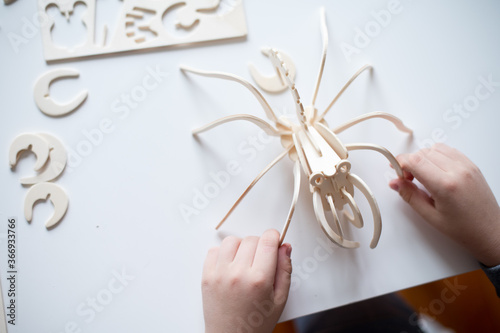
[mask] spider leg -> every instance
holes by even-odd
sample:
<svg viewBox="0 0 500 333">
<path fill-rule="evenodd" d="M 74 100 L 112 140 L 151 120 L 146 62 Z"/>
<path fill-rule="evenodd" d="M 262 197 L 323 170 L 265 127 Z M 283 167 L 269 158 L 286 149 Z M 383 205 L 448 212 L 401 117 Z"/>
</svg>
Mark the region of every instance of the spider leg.
<svg viewBox="0 0 500 333">
<path fill-rule="evenodd" d="M 286 222 L 282 230 L 280 238 L 280 245 L 282 244 L 285 237 L 295 209 L 298 200 L 300 189 L 301 172 L 300 167 L 300 163 L 301 162 L 297 161 L 295 163 L 293 173 L 294 171 L 294 189 L 292 201 L 290 209 L 287 217 Z"/>
<path fill-rule="evenodd" d="M 347 216 L 349 220 L 354 226 L 358 228 L 362 228 L 364 224 L 360 210 L 351 194 L 344 189 L 346 188 L 342 188 L 341 191 L 344 196 L 348 199 L 349 203 L 349 205 L 354 215 L 352 220 L 348 214 Z"/>
<path fill-rule="evenodd" d="M 321 33 L 323 41 L 323 47 L 322 54 L 319 71 L 314 92 L 313 95 L 312 105 L 314 106 L 315 104 L 320 85 L 323 74 L 324 69 L 326 60 L 328 45 L 328 32 L 326 24 L 326 19 L 325 8 L 323 7 L 322 6 L 320 14 L 321 20 Z"/>
<path fill-rule="evenodd" d="M 276 158 L 262 170 L 240 196 L 227 213 L 224 217 L 216 227 L 216 229 L 219 229 L 229 216 L 234 210 L 237 206 L 249 192 L 258 181 L 274 166 L 282 159 L 286 156 L 293 146 L 293 144 L 286 149 Z"/>
<path fill-rule="evenodd" d="M 359 69 L 348 81 L 334 98 L 327 108 L 325 110 L 317 120 L 318 121 L 322 120 L 330 109 L 345 91 L 358 76 L 363 72 L 368 69 L 372 69 L 372 65 L 365 65 Z"/>
<path fill-rule="evenodd" d="M 280 136 L 284 134 L 291 134 L 291 132 L 286 132 L 277 130 L 268 123 L 262 119 L 252 115 L 244 114 L 233 115 L 224 117 L 214 121 L 199 128 L 192 130 L 193 135 L 197 135 L 201 133 L 209 130 L 225 123 L 239 120 L 248 121 L 256 125 L 265 131 L 268 135 L 275 136 Z"/>
<path fill-rule="evenodd" d="M 354 220 L 354 216 L 347 211 L 345 210 L 342 211 L 342 212 L 345 218 L 352 223 L 355 223 L 353 222 Z"/>
<path fill-rule="evenodd" d="M 378 145 L 366 143 L 356 143 L 354 144 L 346 144 L 345 147 L 346 147 L 348 151 L 357 150 L 362 150 L 364 149 L 373 150 L 380 153 L 386 157 L 389 161 L 393 167 L 397 174 L 399 178 L 404 178 L 403 173 L 401 166 L 395 157 L 390 151 L 383 147 Z"/>
<path fill-rule="evenodd" d="M 389 121 L 393 123 L 400 131 L 412 134 L 412 130 L 405 126 L 401 119 L 395 116 L 388 113 L 382 112 L 372 112 L 360 116 L 353 119 L 348 122 L 333 129 L 334 134 L 338 134 L 351 127 L 363 121 L 374 118 L 381 118 Z"/>
<path fill-rule="evenodd" d="M 268 118 L 275 123 L 279 122 L 276 115 L 268 103 L 260 92 L 250 83 L 244 79 L 238 76 L 228 73 L 212 71 L 207 71 L 195 69 L 191 67 L 185 66 L 180 66 L 181 70 L 185 72 L 190 72 L 202 76 L 218 78 L 236 82 L 239 83 L 248 89 L 257 99 L 263 108 Z"/>
<path fill-rule="evenodd" d="M 371 208 L 374 222 L 374 234 L 370 246 L 372 249 L 376 247 L 378 243 L 381 233 L 382 225 L 380 211 L 377 203 L 375 198 L 373 194 L 366 184 L 357 176 L 351 173 L 347 175 L 347 179 L 357 188 L 363 193 L 367 200 Z"/>
<path fill-rule="evenodd" d="M 319 190 L 315 190 L 313 194 L 313 204 L 316 218 L 319 223 L 321 228 L 328 238 L 335 243 L 340 246 L 346 248 L 355 248 L 359 247 L 359 243 L 354 241 L 348 240 L 339 235 L 332 229 L 327 220 L 323 208 L 321 196 Z M 335 209 L 332 209 L 333 214 L 335 222 L 338 226 L 338 218 L 335 212 Z"/>
</svg>

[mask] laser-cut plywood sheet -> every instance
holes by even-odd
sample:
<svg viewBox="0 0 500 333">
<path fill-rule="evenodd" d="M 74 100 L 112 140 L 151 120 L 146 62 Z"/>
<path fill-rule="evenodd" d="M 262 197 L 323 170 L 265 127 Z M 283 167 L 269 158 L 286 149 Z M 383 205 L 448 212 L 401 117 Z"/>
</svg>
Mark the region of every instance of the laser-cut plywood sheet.
<svg viewBox="0 0 500 333">
<path fill-rule="evenodd" d="M 116 27 L 108 37 L 109 26 L 103 26 L 103 41 L 96 41 L 96 19 L 97 11 L 96 0 L 39 0 L 38 5 L 39 15 L 49 22 L 41 28 L 45 60 L 49 61 L 69 59 L 106 54 L 137 50 L 179 45 L 244 37 L 247 33 L 245 15 L 242 0 L 227 1 L 219 0 L 192 0 L 188 1 L 170 0 L 153 1 L 149 0 L 116 0 L 121 8 Z M 81 44 L 72 48 L 65 48 L 55 44 L 52 37 L 52 32 L 56 25 L 55 18 L 47 13 L 49 9 L 60 12 L 68 20 L 81 20 L 86 29 L 86 40 Z M 86 7 L 82 15 L 76 15 L 75 7 L 83 3 Z M 173 23 L 164 23 L 169 15 L 174 17 Z M 173 33 L 175 30 L 180 33 Z"/>
</svg>

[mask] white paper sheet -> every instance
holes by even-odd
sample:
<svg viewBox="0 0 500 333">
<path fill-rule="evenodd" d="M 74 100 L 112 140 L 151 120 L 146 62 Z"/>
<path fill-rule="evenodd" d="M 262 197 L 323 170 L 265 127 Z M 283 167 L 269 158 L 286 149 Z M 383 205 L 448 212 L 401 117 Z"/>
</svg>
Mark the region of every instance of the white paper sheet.
<svg viewBox="0 0 500 333">
<path fill-rule="evenodd" d="M 306 104 L 311 100 L 321 52 L 319 7 L 325 5 L 331 44 L 317 104 L 321 111 L 345 82 L 364 63 L 374 65 L 373 75 L 362 75 L 326 117 L 331 127 L 368 111 L 386 111 L 396 115 L 415 131 L 413 141 L 384 120 L 370 120 L 340 135 L 344 142 L 371 142 L 385 146 L 395 154 L 411 152 L 431 141 L 441 140 L 463 151 L 480 167 L 496 195 L 500 194 L 497 151 L 500 95 L 500 46 L 498 39 L 500 5 L 495 1 L 470 2 L 401 0 L 390 20 L 380 18 L 393 1 L 280 1 L 245 1 L 249 34 L 246 41 L 81 61 L 48 66 L 44 61 L 39 30 L 27 34 L 25 23 L 31 21 L 38 7 L 34 1 L 22 1 L 0 8 L 0 93 L 1 99 L 0 150 L 0 182 L 2 186 L 0 205 L 0 272 L 4 294 L 7 298 L 6 220 L 12 215 L 18 218 L 17 326 L 9 325 L 9 332 L 199 332 L 203 327 L 200 283 L 202 264 L 207 250 L 227 235 L 258 235 L 268 228 L 281 228 L 289 208 L 293 186 L 292 163 L 286 158 L 259 182 L 218 233 L 213 228 L 248 184 L 282 149 L 278 141 L 261 136 L 253 124 L 229 123 L 193 139 L 190 130 L 222 116 L 240 113 L 266 116 L 251 94 L 235 83 L 183 74 L 177 69 L 181 63 L 204 69 L 227 71 L 250 79 L 246 64 L 251 60 L 263 73 L 273 73 L 268 59 L 259 54 L 262 45 L 280 48 L 293 58 L 297 67 L 296 86 Z M 286 239 L 293 247 L 293 280 L 289 300 L 281 320 L 285 320 L 477 269 L 477 263 L 461 247 L 428 226 L 386 184 L 393 175 L 386 160 L 374 152 L 352 152 L 352 171 L 364 179 L 377 197 L 383 218 L 383 232 L 377 249 L 368 249 L 373 229 L 368 204 L 358 198 L 365 220 L 365 229 L 352 231 L 352 237 L 363 244 L 359 250 L 350 251 L 331 246 L 315 221 L 309 189 L 303 181 L 298 206 Z M 26 192 L 17 179 L 32 173 L 33 155 L 22 159 L 14 173 L 8 168 L 7 153 L 11 141 L 22 132 L 46 132 L 58 136 L 70 152 L 70 165 L 57 183 L 67 191 L 71 202 L 66 216 L 58 227 L 48 232 L 43 225 L 52 212 L 50 204 L 37 204 L 31 225 L 24 221 L 22 207 Z M 55 100 L 66 101 L 83 89 L 89 89 L 89 98 L 81 108 L 64 118 L 48 118 L 37 109 L 32 94 L 36 78 L 50 68 L 69 67 L 80 70 L 80 79 L 55 82 L 50 91 Z M 279 114 L 294 112 L 289 93 L 265 96 Z M 340 46 L 348 44 L 359 51 L 348 60 Z M 372 29 L 369 41 L 357 35 L 359 29 Z M 478 85 L 487 98 L 474 100 Z M 454 106 L 469 103 L 461 114 L 453 111 Z M 184 218 L 180 209 L 190 206 L 192 215 Z M 12 44 L 14 34 L 23 38 L 22 42 Z"/>
</svg>

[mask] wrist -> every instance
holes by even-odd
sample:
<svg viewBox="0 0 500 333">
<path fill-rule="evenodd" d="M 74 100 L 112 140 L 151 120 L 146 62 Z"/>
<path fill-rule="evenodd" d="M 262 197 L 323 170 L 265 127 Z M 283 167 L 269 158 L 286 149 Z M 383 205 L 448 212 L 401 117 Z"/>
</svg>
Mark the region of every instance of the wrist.
<svg viewBox="0 0 500 333">
<path fill-rule="evenodd" d="M 494 267 L 500 265 L 500 252 L 499 248 L 500 244 L 497 244 L 496 247 L 489 252 L 480 254 L 475 256 L 478 261 L 486 267 L 489 268 Z"/>
<path fill-rule="evenodd" d="M 481 240 L 482 246 L 482 251 L 478 251 L 475 255 L 477 260 L 487 267 L 494 267 L 500 265 L 500 210 L 499 208 L 498 213 L 491 224 L 493 227 L 485 233 L 485 237 Z"/>
</svg>

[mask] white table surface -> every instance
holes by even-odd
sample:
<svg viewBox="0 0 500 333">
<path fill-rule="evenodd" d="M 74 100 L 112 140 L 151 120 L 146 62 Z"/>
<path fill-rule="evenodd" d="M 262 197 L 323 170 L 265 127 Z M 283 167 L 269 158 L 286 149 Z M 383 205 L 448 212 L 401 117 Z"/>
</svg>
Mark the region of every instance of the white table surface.
<svg viewBox="0 0 500 333">
<path fill-rule="evenodd" d="M 396 154 L 414 151 L 431 139 L 442 140 L 466 153 L 481 169 L 498 197 L 500 193 L 497 146 L 500 141 L 500 87 L 496 86 L 474 111 L 446 121 L 447 110 L 472 99 L 481 77 L 500 82 L 499 1 L 400 1 L 400 12 L 348 61 L 340 47 L 344 42 L 355 46 L 356 27 L 363 29 L 373 21 L 372 11 L 386 10 L 391 1 L 245 1 L 249 32 L 247 40 L 108 57 L 47 65 L 43 59 L 40 33 L 36 33 L 15 53 L 8 40 L 9 33 L 21 34 L 25 18 L 30 21 L 36 10 L 35 1 L 20 0 L 8 7 L 0 4 L 0 166 L 0 220 L 0 272 L 5 296 L 7 217 L 18 217 L 18 240 L 17 323 L 8 332 L 197 332 L 203 328 L 200 282 L 202 264 L 207 250 L 227 235 L 258 235 L 268 228 L 281 228 L 289 208 L 293 186 L 292 163 L 286 158 L 266 175 L 245 199 L 218 233 L 213 228 L 256 174 L 283 150 L 277 140 L 257 139 L 259 131 L 254 125 L 239 122 L 222 126 L 194 140 L 189 130 L 223 116 L 242 112 L 265 117 L 254 97 L 236 83 L 181 74 L 177 67 L 182 63 L 201 68 L 231 72 L 250 79 L 246 64 L 251 61 L 266 73 L 272 74 L 271 64 L 259 51 L 260 46 L 272 46 L 287 52 L 295 61 L 298 73 L 296 83 L 303 100 L 310 102 L 321 53 L 319 7 L 326 6 L 330 45 L 325 72 L 317 103 L 321 111 L 350 76 L 366 62 L 374 66 L 373 75 L 363 74 L 326 117 L 332 126 L 369 111 L 386 111 L 401 117 L 415 132 L 413 140 L 381 119 L 360 124 L 341 135 L 343 142 L 369 142 L 381 144 Z M 293 277 L 290 295 L 282 321 L 477 269 L 477 263 L 462 247 L 430 228 L 386 184 L 394 174 L 383 157 L 373 152 L 352 152 L 353 171 L 365 180 L 377 197 L 383 217 L 383 232 L 377 249 L 368 248 L 373 228 L 369 206 L 357 195 L 367 225 L 351 234 L 363 244 L 357 251 L 330 246 L 314 218 L 311 196 L 303 178 L 298 206 L 286 239 L 293 247 Z M 33 154 L 24 157 L 14 173 L 9 169 L 7 154 L 12 139 L 23 132 L 46 132 L 58 136 L 71 153 L 70 165 L 57 183 L 69 193 L 70 207 L 62 223 L 50 232 L 42 224 L 53 213 L 50 203 L 37 204 L 33 223 L 28 224 L 22 216 L 26 190 L 17 179 L 32 172 Z M 74 67 L 81 72 L 81 79 L 57 81 L 51 88 L 52 97 L 64 102 L 86 87 L 90 95 L 85 104 L 71 115 L 55 119 L 43 115 L 34 104 L 33 89 L 36 78 L 50 68 Z M 225 170 L 229 161 L 236 160 L 240 168 L 189 218 L 182 217 L 181 207 L 192 206 L 197 192 L 213 182 L 211 175 Z M 117 104 L 123 94 L 130 94 L 148 74 L 148 67 L 169 74 L 132 109 Z M 291 113 L 293 105 L 289 93 L 265 96 L 278 113 Z M 111 121 L 113 130 L 90 144 L 84 133 L 97 130 L 104 119 Z M 122 283 L 116 276 L 126 274 Z"/>
</svg>

